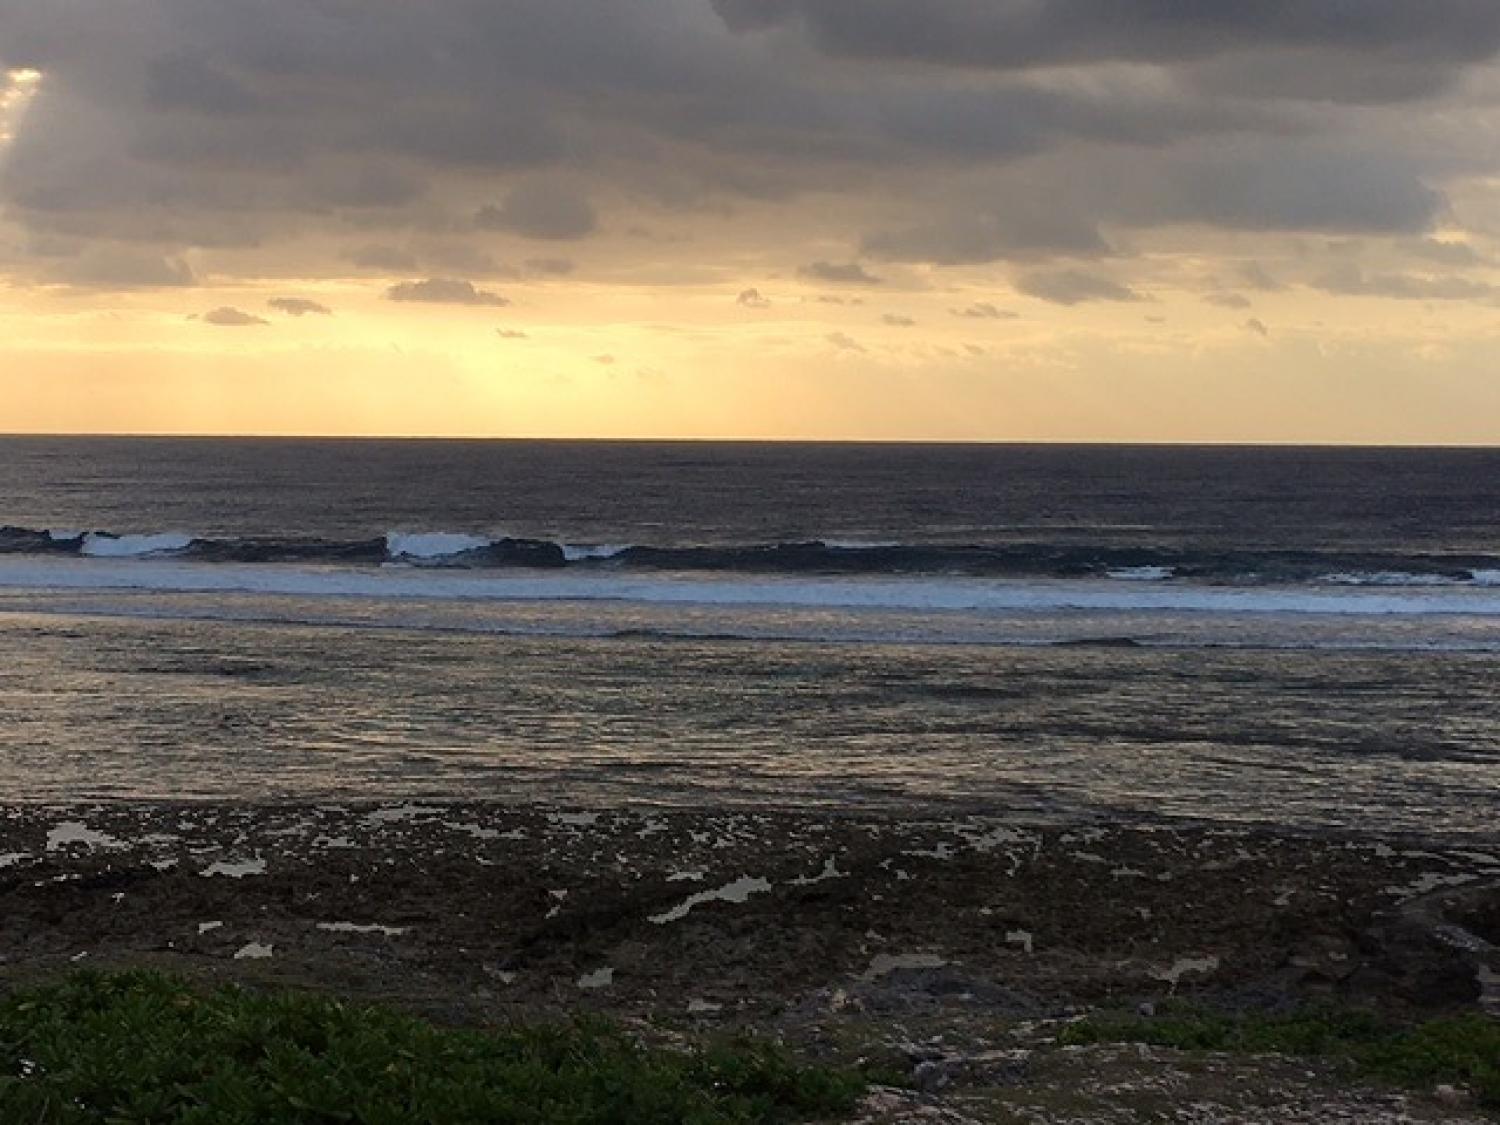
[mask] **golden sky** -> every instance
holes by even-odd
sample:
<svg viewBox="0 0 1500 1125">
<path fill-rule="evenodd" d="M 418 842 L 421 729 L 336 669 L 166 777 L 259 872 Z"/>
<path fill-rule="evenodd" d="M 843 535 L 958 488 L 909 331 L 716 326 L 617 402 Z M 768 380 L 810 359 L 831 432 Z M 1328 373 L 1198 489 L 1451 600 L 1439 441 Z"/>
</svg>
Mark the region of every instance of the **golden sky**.
<svg viewBox="0 0 1500 1125">
<path fill-rule="evenodd" d="M 0 431 L 1020 440 L 1500 443 L 1500 4 L 1456 0 L 1414 6 L 1373 0 L 1356 21 L 1334 0 L 1274 11 L 1214 0 L 1185 13 L 1146 0 L 1064 3 L 869 0 L 856 21 L 834 0 L 628 0 L 603 8 L 533 2 L 269 0 L 255 10 L 219 0 L 83 0 L 67 5 L 0 1 Z"/>
</svg>

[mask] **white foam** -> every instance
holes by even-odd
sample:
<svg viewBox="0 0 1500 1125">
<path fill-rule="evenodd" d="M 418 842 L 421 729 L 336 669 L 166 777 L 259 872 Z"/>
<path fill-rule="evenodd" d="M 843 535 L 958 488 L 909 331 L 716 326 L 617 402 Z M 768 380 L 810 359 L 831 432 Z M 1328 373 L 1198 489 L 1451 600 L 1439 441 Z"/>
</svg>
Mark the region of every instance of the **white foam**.
<svg viewBox="0 0 1500 1125">
<path fill-rule="evenodd" d="M 617 556 L 630 548 L 625 545 L 612 545 L 566 544 L 562 547 L 565 560 L 569 562 L 574 562 L 609 559 Z"/>
<path fill-rule="evenodd" d="M 138 561 L 127 567 L 104 559 L 35 559 L 17 555 L 0 559 L 0 589 L 111 590 L 504 602 L 552 601 L 645 603 L 654 605 L 767 606 L 885 611 L 1038 612 L 1052 610 L 1213 612 L 1242 614 L 1373 615 L 1458 614 L 1500 618 L 1500 599 L 1491 588 L 1464 585 L 1435 588 L 1228 587 L 1079 580 L 1019 580 L 944 578 L 907 579 L 732 577 L 540 571 L 436 572 L 420 568 L 357 569 L 200 563 L 176 560 Z"/>
<path fill-rule="evenodd" d="M 1169 566 L 1153 565 L 1121 567 L 1109 569 L 1107 573 L 1108 577 L 1115 580 L 1138 581 L 1161 581 L 1170 579 L 1175 576 L 1175 569 Z"/>
<path fill-rule="evenodd" d="M 1471 571 L 1471 578 L 1474 584 L 1481 587 L 1500 587 L 1500 569 L 1476 569 Z"/>
<path fill-rule="evenodd" d="M 470 534 L 445 532 L 411 533 L 393 531 L 386 535 L 387 553 L 393 558 L 433 559 L 458 555 L 468 551 L 484 549 L 492 545 L 491 539 Z"/>
<path fill-rule="evenodd" d="M 273 944 L 252 941 L 241 947 L 234 955 L 234 960 L 249 959 L 266 959 L 272 957 L 274 949 Z"/>
<path fill-rule="evenodd" d="M 142 557 L 179 551 L 189 546 L 194 537 L 183 533 L 166 532 L 151 534 L 114 536 L 100 533 L 90 533 L 85 536 L 81 550 L 83 555 L 95 558 L 127 558 Z"/>
<path fill-rule="evenodd" d="M 58 529 L 54 528 L 47 531 L 48 538 L 54 542 L 70 542 L 81 538 L 87 533 L 81 529 Z"/>
<path fill-rule="evenodd" d="M 28 853 L 13 852 L 11 853 L 0 854 L 0 869 L 16 865 L 29 857 Z"/>
<path fill-rule="evenodd" d="M 1464 580 L 1443 575 L 1414 573 L 1395 571 L 1380 571 L 1376 572 L 1340 572 L 1320 576 L 1319 582 L 1335 585 L 1387 587 L 1450 587 L 1464 584 Z"/>
<path fill-rule="evenodd" d="M 222 928 L 224 924 L 221 920 L 198 922 L 197 933 L 201 936 L 218 929 Z"/>
</svg>

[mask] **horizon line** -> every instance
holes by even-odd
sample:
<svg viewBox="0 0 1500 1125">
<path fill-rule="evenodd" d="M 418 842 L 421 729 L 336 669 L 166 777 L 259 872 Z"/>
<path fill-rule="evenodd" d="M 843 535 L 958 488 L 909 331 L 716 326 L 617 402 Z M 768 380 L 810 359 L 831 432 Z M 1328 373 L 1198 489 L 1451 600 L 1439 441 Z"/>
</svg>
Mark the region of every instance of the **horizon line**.
<svg viewBox="0 0 1500 1125">
<path fill-rule="evenodd" d="M 1055 447 L 1226 448 L 1476 450 L 1500 450 L 1500 442 L 1355 441 L 1326 440 L 1322 441 L 1223 439 L 1182 440 L 1061 438 L 1057 439 L 836 437 L 606 436 L 406 434 L 366 433 L 362 434 L 133 431 L 0 431 L 0 439 L 246 441 L 400 442 L 603 444 L 875 445 Z"/>
</svg>

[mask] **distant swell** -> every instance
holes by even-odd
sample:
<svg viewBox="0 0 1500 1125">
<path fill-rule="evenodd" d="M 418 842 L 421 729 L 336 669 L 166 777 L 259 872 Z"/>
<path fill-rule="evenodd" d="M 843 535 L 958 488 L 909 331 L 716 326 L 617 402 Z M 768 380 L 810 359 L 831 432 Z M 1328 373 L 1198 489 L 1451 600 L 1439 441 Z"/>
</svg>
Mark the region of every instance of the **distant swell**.
<svg viewBox="0 0 1500 1125">
<path fill-rule="evenodd" d="M 1178 580 L 1237 585 L 1293 584 L 1402 587 L 1447 586 L 1500 587 L 1500 556 L 1321 551 L 1217 550 L 1079 545 L 1075 543 L 919 544 L 806 541 L 740 545 L 665 546 L 571 543 L 455 532 L 393 532 L 366 540 L 305 536 L 200 537 L 177 531 L 124 534 L 0 526 L 0 554 L 69 556 L 126 560 L 166 558 L 212 563 L 269 564 L 284 563 L 477 569 L 514 567 L 537 569 L 672 571 L 680 572 L 1036 578 L 1087 578 L 1156 583 Z"/>
</svg>

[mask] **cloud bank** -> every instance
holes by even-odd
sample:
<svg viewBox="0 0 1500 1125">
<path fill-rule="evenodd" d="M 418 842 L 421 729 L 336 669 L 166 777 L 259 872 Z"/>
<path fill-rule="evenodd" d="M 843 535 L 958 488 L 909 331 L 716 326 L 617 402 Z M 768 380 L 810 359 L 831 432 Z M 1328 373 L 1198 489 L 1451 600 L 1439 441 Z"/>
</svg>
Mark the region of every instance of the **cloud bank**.
<svg viewBox="0 0 1500 1125">
<path fill-rule="evenodd" d="M 652 276 L 672 280 L 701 265 L 705 251 L 830 288 L 906 284 L 906 271 L 999 267 L 1026 293 L 1060 305 L 1124 299 L 1149 288 L 1134 267 L 1158 243 L 1215 256 L 1238 237 L 1375 240 L 1394 258 L 1360 277 L 1324 276 L 1333 264 L 1310 260 L 1302 280 L 1332 294 L 1485 301 L 1487 284 L 1462 276 L 1492 259 L 1484 248 L 1500 231 L 1481 186 L 1500 174 L 1500 146 L 1490 144 L 1499 97 L 1500 5 L 1490 0 L 1313 0 L 1268 4 L 1134 0 L 624 0 L 606 5 L 545 4 L 536 0 L 265 0 L 252 6 L 225 0 L 0 0 L 0 104 L 6 108 L 0 162 L 0 270 L 17 282 L 120 290 L 195 285 L 206 274 L 232 282 L 276 259 L 286 277 L 372 277 L 395 300 L 498 306 L 505 298 L 448 277 L 566 277 L 576 259 L 546 256 L 539 244 L 565 242 L 582 262 L 634 231 L 652 231 Z M 1222 273 L 1202 293 L 1255 286 Z"/>
</svg>

